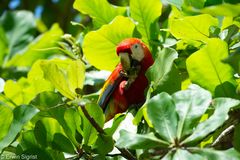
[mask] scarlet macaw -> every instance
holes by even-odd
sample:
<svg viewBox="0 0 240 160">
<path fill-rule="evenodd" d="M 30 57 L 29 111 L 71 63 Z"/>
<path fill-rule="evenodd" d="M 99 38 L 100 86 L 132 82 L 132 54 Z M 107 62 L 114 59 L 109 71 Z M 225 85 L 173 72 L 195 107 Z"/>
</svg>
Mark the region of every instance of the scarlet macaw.
<svg viewBox="0 0 240 160">
<path fill-rule="evenodd" d="M 117 46 L 116 50 L 117 54 L 120 58 L 120 62 L 108 78 L 105 83 L 103 87 L 102 92 L 99 97 L 98 104 L 102 107 L 105 112 L 106 120 L 107 121 L 114 117 L 118 113 L 124 112 L 132 105 L 142 104 L 145 100 L 144 90 L 148 87 L 148 81 L 145 75 L 146 70 L 152 65 L 154 61 L 150 52 L 146 45 L 140 40 L 136 38 L 129 38 L 124 40 Z"/>
</svg>

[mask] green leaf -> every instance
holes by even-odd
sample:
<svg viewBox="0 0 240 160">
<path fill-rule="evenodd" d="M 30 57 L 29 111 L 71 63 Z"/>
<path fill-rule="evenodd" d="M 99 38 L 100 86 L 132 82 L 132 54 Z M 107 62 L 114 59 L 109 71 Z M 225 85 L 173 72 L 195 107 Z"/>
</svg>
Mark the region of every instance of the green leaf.
<svg viewBox="0 0 240 160">
<path fill-rule="evenodd" d="M 32 118 L 38 111 L 37 109 L 30 105 L 23 105 L 16 107 L 13 111 L 13 120 L 11 125 L 6 136 L 0 141 L 0 152 L 6 147 L 12 143 L 12 142 L 25 124 L 26 123 L 30 120 L 32 119 Z"/>
<path fill-rule="evenodd" d="M 42 60 L 40 65 L 44 73 L 44 77 L 51 82 L 54 86 L 61 94 L 70 99 L 73 99 L 77 97 L 76 89 L 82 89 L 85 76 L 85 67 L 82 61 L 78 60 L 67 60 L 69 59 L 63 60 L 56 59 L 54 60 Z"/>
<path fill-rule="evenodd" d="M 181 82 L 180 77 L 177 70 L 174 65 L 174 61 L 178 56 L 177 52 L 173 49 L 169 48 L 165 48 L 159 52 L 157 57 L 155 60 L 154 64 L 147 70 L 146 74 L 150 82 L 154 82 L 153 85 L 153 89 L 157 92 L 164 91 L 170 93 L 170 94 L 176 91 L 181 89 Z"/>
<path fill-rule="evenodd" d="M 34 135 L 34 131 L 32 130 L 28 130 L 23 132 L 22 131 L 22 136 L 21 140 L 19 144 L 20 145 L 19 148 L 21 145 L 21 150 L 23 150 L 23 151 L 28 149 L 36 147 L 40 147 L 40 145 L 37 141 Z"/>
<path fill-rule="evenodd" d="M 134 20 L 138 22 L 137 24 L 137 28 L 140 33 L 141 33 L 143 41 L 146 42 L 150 47 L 150 42 L 153 40 L 157 40 L 159 31 L 159 25 L 157 28 L 157 19 L 161 14 L 162 9 L 162 5 L 159 0 L 131 0 L 130 3 L 130 12 L 131 16 Z"/>
<path fill-rule="evenodd" d="M 240 135 L 239 137 L 240 133 L 240 124 L 237 124 L 234 128 L 234 135 L 232 143 L 233 143 L 234 149 L 237 149 L 235 150 L 240 151 Z"/>
<path fill-rule="evenodd" d="M 30 66 L 38 59 L 44 59 L 49 57 L 58 52 L 59 51 L 55 48 L 56 49 L 49 49 L 52 48 L 57 47 L 57 42 L 63 34 L 63 32 L 60 27 L 56 24 L 54 24 L 50 29 L 50 30 L 44 33 L 39 36 L 29 45 L 27 47 L 22 53 L 18 54 L 17 54 L 10 60 L 6 63 L 6 65 L 7 67 L 12 66 Z M 19 52 L 20 51 L 16 52 L 19 53 Z"/>
<path fill-rule="evenodd" d="M 89 14 L 93 19 L 97 27 L 101 26 L 102 25 L 107 24 L 112 21 L 115 17 L 119 15 L 123 15 L 126 11 L 126 8 L 124 7 L 119 7 L 109 4 L 107 0 L 100 0 L 102 1 L 96 0 L 88 0 L 90 1 L 82 0 L 75 0 L 73 7 L 79 11 L 84 14 Z"/>
<path fill-rule="evenodd" d="M 198 51 L 194 53 L 188 58 L 186 62 L 187 68 L 191 81 L 209 90 L 213 95 L 218 96 L 222 96 L 233 97 L 235 93 L 235 89 L 236 83 L 233 77 L 233 71 L 231 67 L 226 64 L 225 64 L 221 61 L 228 56 L 228 51 L 227 44 L 223 41 L 219 39 L 209 39 L 207 45 Z"/>
<path fill-rule="evenodd" d="M 206 7 L 202 9 L 201 10 L 202 13 L 210 14 L 214 16 L 224 16 L 235 17 L 240 15 L 240 3 L 236 4 L 222 3 L 224 4 L 217 5 Z"/>
<path fill-rule="evenodd" d="M 208 40 L 209 36 L 209 28 L 212 26 L 218 26 L 218 20 L 215 18 L 207 14 L 201 14 L 203 15 L 191 16 L 182 17 L 184 16 L 179 16 L 173 17 L 175 16 L 170 17 L 169 24 L 169 28 L 170 32 L 174 37 L 178 39 L 193 40 L 197 40 L 205 42 Z"/>
<path fill-rule="evenodd" d="M 28 104 L 37 94 L 43 91 L 53 90 L 52 89 L 52 87 L 47 83 L 39 79 L 38 80 L 37 82 L 43 82 L 43 83 L 44 84 L 37 84 L 40 86 L 37 86 L 36 81 L 30 81 L 30 80 L 23 77 L 16 82 L 12 80 L 7 80 L 4 86 L 4 91 L 5 95 L 18 105 L 24 104 Z"/>
<path fill-rule="evenodd" d="M 1 129 L 0 136 L 0 140 L 7 134 L 9 129 L 11 125 L 11 123 L 13 119 L 13 113 L 11 109 L 1 104 L 1 101 L 0 103 L 0 131 Z"/>
<path fill-rule="evenodd" d="M 177 149 L 177 150 L 172 159 L 173 160 L 194 160 L 192 159 L 197 160 L 203 160 L 203 159 L 200 155 L 196 154 L 193 154 L 188 151 L 181 149 Z"/>
<path fill-rule="evenodd" d="M 190 85 L 189 89 L 177 92 L 172 95 L 173 99 L 174 102 L 176 106 L 176 110 L 179 116 L 178 126 L 177 135 L 178 139 L 179 139 L 187 135 L 191 134 L 194 128 L 200 119 L 201 117 L 205 112 L 210 104 L 212 100 L 210 92 L 207 91 L 195 85 Z"/>
<path fill-rule="evenodd" d="M 73 108 L 65 108 L 67 107 L 63 105 L 55 108 L 51 108 L 49 111 L 50 115 L 58 121 L 58 122 L 62 127 L 64 131 L 68 137 L 75 146 L 76 147 L 78 147 L 79 144 L 78 143 L 76 137 L 79 136 L 79 132 L 82 136 L 83 132 L 80 127 L 80 126 L 82 123 L 80 117 L 80 115 L 77 109 Z"/>
<path fill-rule="evenodd" d="M 4 59 L 5 56 L 8 52 L 8 41 L 4 30 L 2 26 L 0 24 L 0 63 L 2 66 Z"/>
<path fill-rule="evenodd" d="M 125 119 L 126 115 L 127 114 L 123 115 L 125 114 L 118 114 L 120 115 L 115 115 L 114 119 L 113 120 L 112 126 L 109 128 L 104 129 L 105 133 L 107 133 L 107 134 L 112 136 L 118 128 L 122 121 Z"/>
<path fill-rule="evenodd" d="M 201 140 L 214 131 L 224 123 L 227 118 L 228 120 L 228 113 L 231 108 L 236 106 L 240 104 L 240 101 L 238 100 L 233 99 L 229 98 L 217 98 L 213 100 L 212 104 L 215 109 L 214 113 L 206 120 L 198 124 L 196 128 L 194 130 L 192 134 L 192 135 L 185 139 L 182 143 L 186 145 L 192 145 L 196 144 Z"/>
<path fill-rule="evenodd" d="M 112 136 L 106 135 L 98 135 L 98 137 L 94 145 L 93 144 L 93 149 L 97 151 L 95 152 L 98 153 L 101 155 L 105 155 L 113 150 L 114 146 L 114 139 L 113 141 Z"/>
<path fill-rule="evenodd" d="M 188 1 L 185 0 L 184 3 L 184 5 L 191 7 L 197 8 L 200 9 L 204 7 L 204 4 L 206 0 L 197 0 L 199 1 L 193 0 L 186 0 Z"/>
<path fill-rule="evenodd" d="M 75 154 L 75 151 L 73 146 L 69 139 L 62 134 L 60 133 L 55 133 L 53 137 L 52 146 L 52 148 L 60 151 L 68 153 Z"/>
<path fill-rule="evenodd" d="M 240 158 L 240 153 L 233 149 L 229 149 L 224 151 L 219 151 L 211 149 L 192 149 L 189 151 L 196 153 L 197 153 L 203 157 L 202 159 L 217 160 L 225 160 L 229 159 L 234 160 L 239 160 Z"/>
<path fill-rule="evenodd" d="M 25 48 L 25 46 L 33 40 L 33 35 L 35 31 L 36 24 L 35 23 L 35 19 L 32 13 L 27 11 L 12 11 L 14 12 L 6 11 L 0 18 L 0 26 L 2 26 L 6 34 L 7 39 L 8 49 L 7 57 L 5 58 L 5 62 L 6 62 L 16 53 Z M 0 53 L 0 55 L 3 54 L 5 53 Z"/>
<path fill-rule="evenodd" d="M 50 146 L 50 148 L 53 141 L 55 132 L 56 133 L 63 133 L 63 130 L 59 124 L 55 119 L 51 118 L 42 118 L 42 119 L 36 122 L 34 130 L 34 134 L 37 141 L 40 144 L 44 147 L 47 147 Z"/>
<path fill-rule="evenodd" d="M 42 110 L 46 110 L 52 107 L 54 107 L 63 103 L 62 98 L 59 94 L 51 91 L 45 91 L 47 92 L 43 92 L 37 95 L 31 102 L 31 104 L 38 108 L 38 109 Z"/>
<path fill-rule="evenodd" d="M 83 51 L 88 61 L 94 66 L 99 69 L 104 70 L 108 70 L 112 71 L 115 67 L 119 61 L 118 57 L 116 53 L 116 46 L 123 40 L 127 38 L 131 38 L 133 35 L 134 30 L 135 26 L 133 22 L 130 18 L 119 16 L 117 16 L 111 23 L 107 25 L 103 25 L 99 30 L 95 31 L 88 32 L 85 37 L 83 43 Z"/>
<path fill-rule="evenodd" d="M 89 121 L 86 117 L 82 111 L 80 107 L 79 106 L 79 110 L 82 118 L 82 123 L 81 127 L 84 132 L 83 133 L 84 144 L 88 145 L 92 145 L 97 139 L 98 132 L 96 130 Z M 105 121 L 103 112 L 102 110 L 97 104 L 93 103 L 86 103 L 85 108 L 90 116 L 95 120 L 100 127 L 103 127 Z"/>
<path fill-rule="evenodd" d="M 148 149 L 158 147 L 166 147 L 169 145 L 168 142 L 162 140 L 157 138 L 153 133 L 143 134 L 137 134 L 125 131 L 126 130 L 121 130 L 120 133 L 120 137 L 116 143 L 116 147 L 117 146 L 121 148 L 138 149 Z"/>
<path fill-rule="evenodd" d="M 174 141 L 176 137 L 177 130 L 177 126 L 178 116 L 176 111 L 175 110 L 175 105 L 171 96 L 164 92 L 161 93 L 153 97 L 146 103 L 147 109 L 147 114 L 153 126 L 153 127 L 160 136 L 166 141 L 174 143 Z"/>
<path fill-rule="evenodd" d="M 167 2 L 175 6 L 179 9 L 181 9 L 182 6 L 184 2 L 182 1 L 184 0 L 166 0 Z"/>
</svg>

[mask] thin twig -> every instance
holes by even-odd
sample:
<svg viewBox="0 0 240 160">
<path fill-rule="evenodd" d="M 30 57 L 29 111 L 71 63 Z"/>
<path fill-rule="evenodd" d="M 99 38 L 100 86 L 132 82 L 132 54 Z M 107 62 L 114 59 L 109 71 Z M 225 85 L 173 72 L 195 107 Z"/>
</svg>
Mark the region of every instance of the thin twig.
<svg viewBox="0 0 240 160">
<path fill-rule="evenodd" d="M 231 125 L 223 131 L 211 145 L 211 147 L 214 147 L 215 146 L 223 140 L 225 136 L 229 134 L 229 133 L 233 131 L 235 126 L 233 125 Z"/>
</svg>

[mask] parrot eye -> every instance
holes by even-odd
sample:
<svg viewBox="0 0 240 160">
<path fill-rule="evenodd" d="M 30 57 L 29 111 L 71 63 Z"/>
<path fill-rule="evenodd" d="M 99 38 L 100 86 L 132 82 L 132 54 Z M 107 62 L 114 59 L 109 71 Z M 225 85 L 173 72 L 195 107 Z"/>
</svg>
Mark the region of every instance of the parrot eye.
<svg viewBox="0 0 240 160">
<path fill-rule="evenodd" d="M 144 56 L 144 52 L 143 48 L 140 43 L 137 43 L 133 45 L 132 44 L 131 51 L 132 55 L 131 53 L 132 58 L 140 62 L 143 58 Z"/>
</svg>

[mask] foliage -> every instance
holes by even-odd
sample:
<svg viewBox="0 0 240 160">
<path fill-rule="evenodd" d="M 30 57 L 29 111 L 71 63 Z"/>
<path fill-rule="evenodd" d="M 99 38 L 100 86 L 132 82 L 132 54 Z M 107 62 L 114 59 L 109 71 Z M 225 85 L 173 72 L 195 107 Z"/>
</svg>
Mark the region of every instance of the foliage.
<svg viewBox="0 0 240 160">
<path fill-rule="evenodd" d="M 50 27 L 43 14 L 41 24 L 30 11 L 4 11 L 0 17 L 0 153 L 0 157 L 10 157 L 14 159 L 21 156 L 34 156 L 40 159 L 122 159 L 162 159 L 166 160 L 185 159 L 240 159 L 239 125 L 240 105 L 239 93 L 240 53 L 240 2 L 233 0 L 223 0 L 219 1 L 211 0 L 188 1 L 178 0 L 139 0 L 123 1 L 75 0 L 72 6 L 82 19 L 81 23 L 71 22 L 78 32 L 69 30 L 71 34 L 64 34 L 62 23 L 55 23 Z M 129 109 L 126 113 L 117 114 L 110 122 L 105 122 L 104 113 L 97 103 L 99 92 L 110 71 L 114 69 L 119 61 L 115 51 L 118 43 L 129 37 L 140 38 L 150 49 L 155 61 L 146 73 L 149 83 L 149 87 L 146 91 L 146 102 L 141 106 Z M 92 19 L 86 22 L 85 18 Z M 70 25 L 70 19 L 66 22 Z"/>
</svg>

